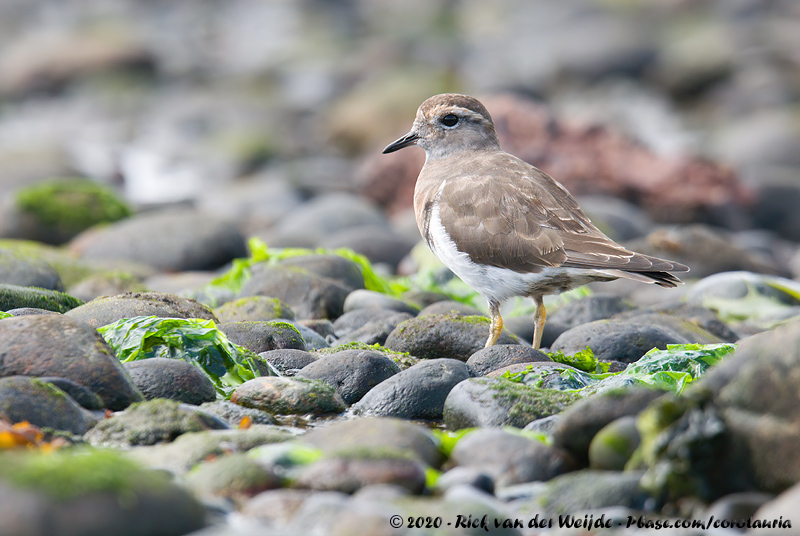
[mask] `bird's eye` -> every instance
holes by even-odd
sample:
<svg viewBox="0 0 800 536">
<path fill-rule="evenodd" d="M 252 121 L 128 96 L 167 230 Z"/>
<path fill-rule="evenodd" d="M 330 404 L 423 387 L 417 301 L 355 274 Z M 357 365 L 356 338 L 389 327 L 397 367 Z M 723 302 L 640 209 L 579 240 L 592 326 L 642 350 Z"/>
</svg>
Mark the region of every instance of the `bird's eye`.
<svg viewBox="0 0 800 536">
<path fill-rule="evenodd" d="M 459 120 L 457 116 L 453 114 L 448 114 L 443 117 L 442 116 L 441 122 L 444 126 L 448 127 L 452 127 L 456 125 L 457 124 Z"/>
</svg>

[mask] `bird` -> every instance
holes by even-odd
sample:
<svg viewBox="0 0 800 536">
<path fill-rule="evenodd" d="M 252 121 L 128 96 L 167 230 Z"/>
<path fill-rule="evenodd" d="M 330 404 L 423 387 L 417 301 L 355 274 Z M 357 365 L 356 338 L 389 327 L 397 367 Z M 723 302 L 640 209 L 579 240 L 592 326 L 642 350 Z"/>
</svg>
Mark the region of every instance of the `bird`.
<svg viewBox="0 0 800 536">
<path fill-rule="evenodd" d="M 441 262 L 487 301 L 491 319 L 486 347 L 496 344 L 503 327 L 500 309 L 503 302 L 515 296 L 531 297 L 535 303 L 533 347 L 539 349 L 547 313 L 543 300 L 545 295 L 556 294 L 593 282 L 624 278 L 671 288 L 683 283 L 672 272 L 685 272 L 690 269 L 683 264 L 631 251 L 609 238 L 593 224 L 564 186 L 536 167 L 502 150 L 489 111 L 476 99 L 466 95 L 447 93 L 429 97 L 418 108 L 411 131 L 390 144 L 382 152 L 388 154 L 413 145 L 425 150 L 426 160 L 416 181 L 413 202 L 416 221 L 421 235 Z"/>
</svg>

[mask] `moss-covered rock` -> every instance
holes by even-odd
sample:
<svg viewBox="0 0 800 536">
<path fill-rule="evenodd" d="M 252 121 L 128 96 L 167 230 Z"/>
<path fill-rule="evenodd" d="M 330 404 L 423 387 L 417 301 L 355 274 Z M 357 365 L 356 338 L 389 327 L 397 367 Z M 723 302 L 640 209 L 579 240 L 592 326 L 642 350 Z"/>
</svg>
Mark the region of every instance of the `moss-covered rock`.
<svg viewBox="0 0 800 536">
<path fill-rule="evenodd" d="M 70 397 L 64 392 L 53 385 L 35 378 L 20 376 L 0 377 L 0 416 L 14 423 L 26 421 L 36 426 L 62 430 L 77 434 L 83 434 L 97 422 L 96 418 L 90 413 L 82 408 Z"/>
<path fill-rule="evenodd" d="M 466 362 L 472 354 L 483 348 L 489 333 L 489 319 L 483 316 L 461 316 L 455 313 L 419 316 L 403 322 L 389 334 L 384 346 L 394 351 L 407 352 L 418 358 L 427 359 L 445 358 L 456 359 Z M 517 337 L 504 330 L 496 344 L 520 344 Z"/>
<path fill-rule="evenodd" d="M 62 292 L 51 290 L 6 284 L 0 284 L 0 310 L 6 311 L 19 308 L 34 308 L 43 309 L 60 313 L 64 313 L 83 304 L 83 301 Z"/>
<path fill-rule="evenodd" d="M 137 445 L 151 445 L 162 442 L 171 442 L 183 433 L 215 429 L 224 429 L 228 426 L 216 417 L 206 414 L 191 406 L 165 399 L 156 399 L 131 405 L 127 410 L 102 421 L 85 435 L 85 439 L 93 444 L 127 447 Z"/>
<path fill-rule="evenodd" d="M 189 432 L 179 436 L 172 443 L 162 443 L 151 446 L 140 446 L 132 448 L 130 453 L 133 458 L 144 465 L 156 469 L 166 470 L 176 474 L 184 473 L 205 459 L 221 455 L 230 450 L 245 452 L 258 446 L 284 442 L 297 437 L 292 432 L 272 426 L 255 424 L 249 427 L 226 430 L 209 430 L 197 432 Z"/>
<path fill-rule="evenodd" d="M 114 410 L 120 410 L 135 402 L 142 400 L 141 395 L 133 385 L 110 347 L 95 329 L 62 315 L 54 314 L 16 316 L 0 320 L 0 333 L 2 364 L 1 375 L 58 376 L 72 380 L 91 390 L 101 398 L 105 407 Z"/>
<path fill-rule="evenodd" d="M 213 497 L 222 497 L 238 501 L 242 501 L 263 491 L 282 487 L 283 479 L 272 470 L 260 464 L 244 453 L 234 453 L 213 458 L 198 465 L 186 475 L 186 482 L 190 489 L 200 496 Z"/>
<path fill-rule="evenodd" d="M 349 350 L 379 351 L 388 357 L 403 370 L 417 364 L 419 360 L 407 352 L 400 352 L 392 350 L 378 344 L 369 344 L 361 342 L 350 342 L 316 350 L 312 353 L 321 357 Z"/>
<path fill-rule="evenodd" d="M 97 328 L 124 318 L 130 318 L 138 316 L 152 316 L 178 318 L 199 318 L 217 321 L 212 311 L 207 307 L 193 300 L 167 293 L 151 292 L 134 292 L 121 295 L 98 298 L 70 311 L 69 317 Z"/>
<path fill-rule="evenodd" d="M 10 249 L 0 247 L 0 279 L 3 283 L 28 287 L 36 287 L 51 290 L 63 291 L 64 287 L 58 272 L 48 263 L 41 259 L 30 258 L 20 253 Z"/>
<path fill-rule="evenodd" d="M 131 215 L 131 210 L 112 190 L 88 179 L 78 178 L 58 178 L 18 190 L 15 197 L 16 225 L 16 236 L 54 244 L 59 244 L 67 241 L 82 231 L 97 224 L 116 221 Z"/>
<path fill-rule="evenodd" d="M 444 419 L 449 429 L 510 425 L 521 428 L 534 420 L 556 414 L 580 398 L 571 392 L 537 388 L 497 377 L 498 378 L 471 378 L 455 386 L 447 397 L 444 407 Z"/>
<path fill-rule="evenodd" d="M 265 296 L 249 296 L 228 302 L 214 309 L 214 312 L 221 322 L 226 323 L 230 323 L 246 321 L 265 321 L 279 319 L 293 320 L 296 317 L 293 311 L 289 306 L 278 299 Z"/>
<path fill-rule="evenodd" d="M 276 414 L 306 414 L 311 413 L 318 414 L 339 413 L 345 410 L 346 406 L 340 395 L 336 393 L 333 387 L 320 380 L 310 380 L 299 378 L 273 377 L 258 377 L 243 384 L 235 390 L 231 396 L 231 401 L 245 407 L 256 408 Z"/>
<path fill-rule="evenodd" d="M 206 523 L 204 509 L 189 493 L 174 484 L 162 473 L 146 470 L 123 455 L 115 452 L 82 448 L 74 448 L 45 454 L 36 452 L 8 452 L 0 454 L 0 517 L 3 521 L 3 534 L 25 534 L 33 536 L 73 536 L 79 534 L 111 534 L 177 536 L 198 530 Z"/>
</svg>

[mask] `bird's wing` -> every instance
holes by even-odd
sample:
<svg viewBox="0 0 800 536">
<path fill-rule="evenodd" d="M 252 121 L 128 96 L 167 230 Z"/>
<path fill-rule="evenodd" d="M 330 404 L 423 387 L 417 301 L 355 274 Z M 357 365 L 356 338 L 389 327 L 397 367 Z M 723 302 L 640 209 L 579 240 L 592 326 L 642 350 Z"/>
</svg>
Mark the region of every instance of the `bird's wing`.
<svg viewBox="0 0 800 536">
<path fill-rule="evenodd" d="M 437 202 L 442 224 L 459 251 L 465 252 L 477 263 L 507 268 L 519 272 L 538 272 L 544 267 L 559 266 L 581 268 L 643 271 L 672 269 L 673 264 L 665 261 L 659 266 L 658 259 L 636 254 L 615 243 L 596 228 L 580 209 L 576 201 L 561 185 L 539 170 L 510 155 L 502 153 L 498 157 L 477 162 L 467 174 L 450 177 L 441 189 Z"/>
</svg>

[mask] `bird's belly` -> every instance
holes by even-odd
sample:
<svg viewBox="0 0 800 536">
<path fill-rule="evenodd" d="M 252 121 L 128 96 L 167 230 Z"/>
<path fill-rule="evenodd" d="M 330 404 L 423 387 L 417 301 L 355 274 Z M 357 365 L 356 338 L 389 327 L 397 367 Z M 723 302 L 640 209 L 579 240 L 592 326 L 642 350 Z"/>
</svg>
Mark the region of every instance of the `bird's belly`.
<svg viewBox="0 0 800 536">
<path fill-rule="evenodd" d="M 537 273 L 521 273 L 505 268 L 474 263 L 467 254 L 458 250 L 441 222 L 438 206 L 433 206 L 427 236 L 428 244 L 438 258 L 459 278 L 489 301 L 500 303 L 512 297 L 553 294 L 563 292 L 594 281 L 615 279 L 616 277 L 594 270 L 557 267 L 544 267 Z"/>
</svg>

